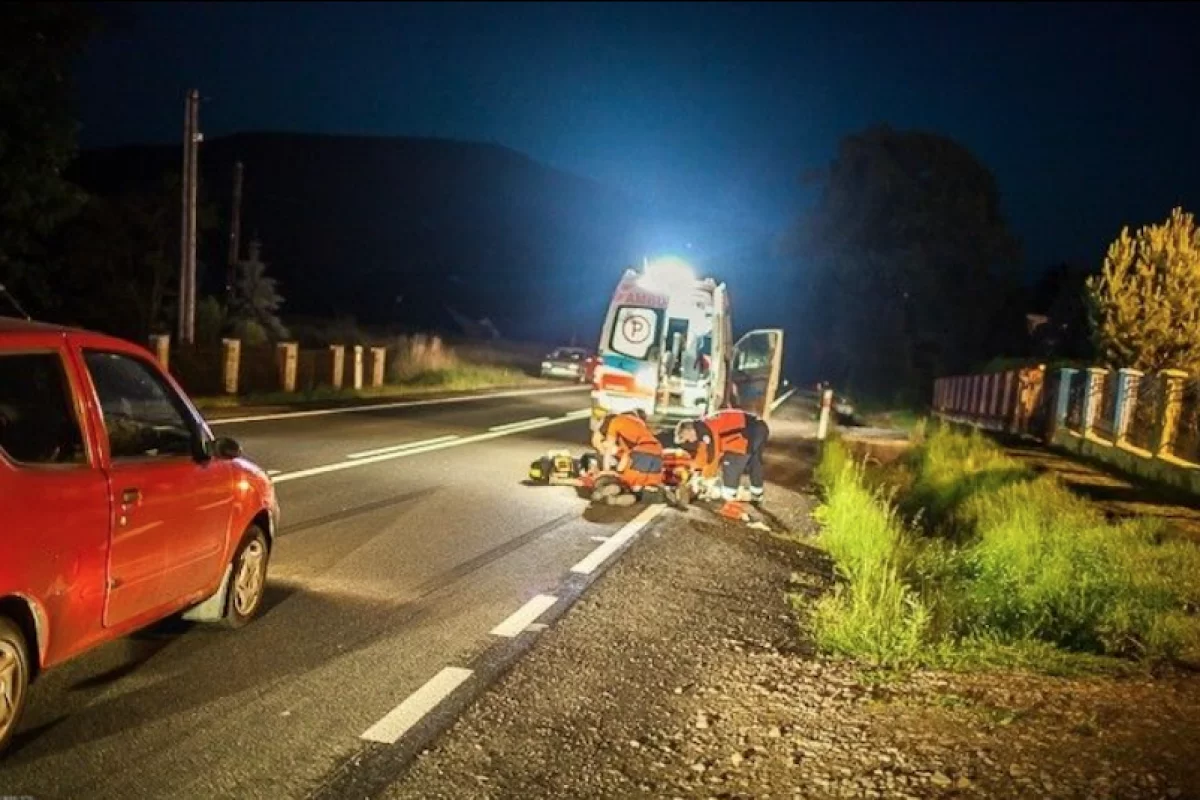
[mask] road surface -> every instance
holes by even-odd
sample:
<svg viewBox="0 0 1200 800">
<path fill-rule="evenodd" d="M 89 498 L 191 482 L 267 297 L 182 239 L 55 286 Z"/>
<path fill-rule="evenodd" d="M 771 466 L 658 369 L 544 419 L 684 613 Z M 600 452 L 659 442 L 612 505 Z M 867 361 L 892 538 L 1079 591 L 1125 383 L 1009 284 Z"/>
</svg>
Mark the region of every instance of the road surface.
<svg viewBox="0 0 1200 800">
<path fill-rule="evenodd" d="M 552 445 L 581 446 L 586 439 L 586 391 L 568 391 L 217 424 L 215 432 L 238 439 L 249 456 L 276 475 L 283 514 L 264 615 L 242 631 L 228 632 L 176 621 L 108 646 L 49 672 L 34 686 L 22 729 L 0 771 L 0 794 L 41 798 L 224 797 L 294 798 L 329 790 L 348 763 L 379 748 L 400 729 L 410 708 L 393 710 L 432 679 L 453 682 L 459 668 L 538 617 L 539 595 L 560 596 L 565 576 L 640 509 L 613 510 L 601 522 L 583 519 L 584 503 L 569 488 L 521 486 L 529 462 Z M 527 615 L 504 623 L 528 602 Z"/>
</svg>

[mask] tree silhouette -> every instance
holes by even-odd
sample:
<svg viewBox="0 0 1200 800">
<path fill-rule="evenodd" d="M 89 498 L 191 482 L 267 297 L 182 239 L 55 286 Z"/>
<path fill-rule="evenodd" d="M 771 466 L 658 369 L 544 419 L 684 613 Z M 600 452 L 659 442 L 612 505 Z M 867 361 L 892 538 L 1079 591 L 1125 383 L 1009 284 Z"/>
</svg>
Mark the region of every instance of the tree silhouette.
<svg viewBox="0 0 1200 800">
<path fill-rule="evenodd" d="M 927 395 L 933 377 L 966 369 L 987 353 L 992 324 L 1005 294 L 1015 283 L 1012 268 L 1019 259 L 1019 247 L 1003 219 L 996 182 L 990 172 L 963 145 L 936 134 L 875 127 L 843 139 L 837 157 L 825 174 L 820 199 L 792 237 L 803 262 L 798 272 L 807 310 L 805 320 L 821 377 L 858 392 L 884 399 L 910 401 Z"/>
</svg>

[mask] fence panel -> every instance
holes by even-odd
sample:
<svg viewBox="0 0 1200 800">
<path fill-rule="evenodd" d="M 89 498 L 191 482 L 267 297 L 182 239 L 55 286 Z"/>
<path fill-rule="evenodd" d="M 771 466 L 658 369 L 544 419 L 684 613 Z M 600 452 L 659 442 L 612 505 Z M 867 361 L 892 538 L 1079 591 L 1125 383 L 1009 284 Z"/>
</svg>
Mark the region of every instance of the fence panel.
<svg viewBox="0 0 1200 800">
<path fill-rule="evenodd" d="M 1087 375 L 1086 371 L 1076 371 L 1070 375 L 1069 382 L 1065 388 L 1068 394 L 1065 425 L 1069 430 L 1079 433 L 1083 433 L 1083 418 L 1085 410 Z"/>
<path fill-rule="evenodd" d="M 240 355 L 238 388 L 239 394 L 259 394 L 275 392 L 280 389 L 275 345 L 267 345 L 248 347 L 243 345 Z"/>
<path fill-rule="evenodd" d="M 214 396 L 223 393 L 222 370 L 224 361 L 222 345 L 178 345 L 172 348 L 169 361 L 169 368 L 172 375 L 191 396 Z"/>
<path fill-rule="evenodd" d="M 1193 463 L 1200 463 L 1200 378 L 1193 377 L 1183 382 L 1179 418 L 1177 424 L 1172 451 L 1175 456 Z"/>
<path fill-rule="evenodd" d="M 325 349 L 299 349 L 297 356 L 297 377 L 296 388 L 299 393 L 310 393 L 318 387 L 329 385 L 330 381 L 329 370 L 329 351 Z"/>
<path fill-rule="evenodd" d="M 1161 382 L 1155 375 L 1145 375 L 1132 381 L 1133 385 L 1129 391 L 1134 403 L 1129 413 L 1127 440 L 1131 445 L 1142 449 L 1153 451 L 1156 447 L 1157 422 L 1160 405 L 1160 390 Z"/>
<path fill-rule="evenodd" d="M 1117 392 L 1118 376 L 1116 372 L 1111 370 L 1103 375 L 1096 375 L 1092 378 L 1100 382 L 1098 389 L 1099 397 L 1096 406 L 1097 411 L 1093 424 L 1094 431 L 1099 436 L 1110 441 L 1114 440 L 1116 432 L 1115 417 L 1117 405 Z"/>
</svg>

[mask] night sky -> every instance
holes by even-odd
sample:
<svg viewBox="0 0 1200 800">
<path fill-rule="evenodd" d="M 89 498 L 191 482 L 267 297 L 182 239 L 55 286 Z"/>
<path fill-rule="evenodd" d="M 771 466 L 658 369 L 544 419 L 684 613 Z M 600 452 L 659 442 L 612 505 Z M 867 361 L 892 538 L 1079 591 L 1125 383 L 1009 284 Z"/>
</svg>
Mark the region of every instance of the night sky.
<svg viewBox="0 0 1200 800">
<path fill-rule="evenodd" d="M 1024 242 L 1029 271 L 1066 258 L 1096 265 L 1119 226 L 1161 219 L 1178 203 L 1200 211 L 1200 49 L 1196 46 L 1200 15 L 1188 5 L 875 5 L 501 4 L 174 4 L 110 6 L 108 28 L 83 59 L 78 78 L 83 146 L 178 141 L 185 90 L 194 84 L 204 92 L 203 129 L 208 136 L 251 130 L 434 136 L 498 142 L 548 164 L 690 210 L 701 208 L 734 220 L 751 237 L 776 235 L 812 198 L 798 176 L 829 163 L 840 137 L 876 122 L 949 134 L 972 149 L 997 175 L 1009 219 Z"/>
</svg>

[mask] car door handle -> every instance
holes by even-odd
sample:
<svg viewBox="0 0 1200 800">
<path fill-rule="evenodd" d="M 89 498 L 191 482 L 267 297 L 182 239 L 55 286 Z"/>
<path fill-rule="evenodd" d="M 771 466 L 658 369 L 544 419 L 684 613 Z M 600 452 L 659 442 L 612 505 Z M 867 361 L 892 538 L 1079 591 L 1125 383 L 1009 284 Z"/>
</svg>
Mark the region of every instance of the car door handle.
<svg viewBox="0 0 1200 800">
<path fill-rule="evenodd" d="M 132 505 L 138 502 L 141 498 L 140 490 L 136 488 L 127 488 L 122 493 L 122 505 Z"/>
</svg>

